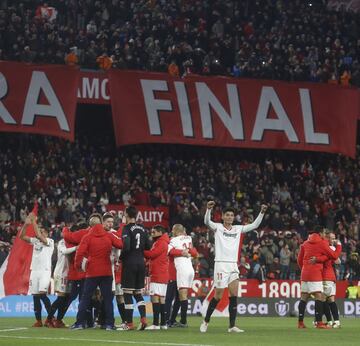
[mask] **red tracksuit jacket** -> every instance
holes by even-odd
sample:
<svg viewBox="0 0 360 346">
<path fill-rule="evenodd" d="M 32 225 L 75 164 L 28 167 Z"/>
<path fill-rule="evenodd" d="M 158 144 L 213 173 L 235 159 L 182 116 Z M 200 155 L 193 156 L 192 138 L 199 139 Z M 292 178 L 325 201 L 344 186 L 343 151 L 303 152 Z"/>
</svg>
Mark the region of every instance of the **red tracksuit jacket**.
<svg viewBox="0 0 360 346">
<path fill-rule="evenodd" d="M 326 260 L 328 261 L 324 262 L 323 273 L 323 281 L 336 281 L 336 275 L 333 267 L 334 263 L 334 261 L 332 260 Z"/>
<path fill-rule="evenodd" d="M 113 246 L 121 249 L 123 245 L 122 240 L 111 233 L 105 231 L 102 225 L 99 224 L 92 227 L 92 228 L 88 233 L 81 241 L 75 257 L 75 268 L 80 269 L 85 256 L 87 259 L 86 278 L 104 276 L 112 276 L 112 270 L 110 256 L 111 251 Z"/>
<path fill-rule="evenodd" d="M 66 247 L 72 247 L 78 245 L 81 241 L 82 238 L 87 234 L 90 229 L 90 227 L 86 229 L 80 230 L 75 232 L 71 232 L 67 227 L 64 227 L 62 232 Z M 75 257 L 75 253 L 74 253 L 69 256 L 69 265 L 68 280 L 81 280 L 85 278 L 85 272 L 80 272 L 75 268 L 74 261 Z"/>
<path fill-rule="evenodd" d="M 144 250 L 144 257 L 150 260 L 150 281 L 153 282 L 167 284 L 169 280 L 169 272 L 168 245 L 170 240 L 168 235 L 169 234 L 165 233 L 157 239 L 150 250 Z"/>
<path fill-rule="evenodd" d="M 337 245 L 335 251 L 331 250 L 328 242 L 321 238 L 319 234 L 314 233 L 309 236 L 309 238 L 301 245 L 300 250 L 298 257 L 298 264 L 301 270 L 301 281 L 308 281 L 312 282 L 317 281 L 323 281 L 323 263 L 319 263 L 311 264 L 309 261 L 311 257 L 316 257 L 318 261 L 326 256 L 329 259 L 336 260 L 339 256 L 341 252 L 341 245 Z"/>
</svg>

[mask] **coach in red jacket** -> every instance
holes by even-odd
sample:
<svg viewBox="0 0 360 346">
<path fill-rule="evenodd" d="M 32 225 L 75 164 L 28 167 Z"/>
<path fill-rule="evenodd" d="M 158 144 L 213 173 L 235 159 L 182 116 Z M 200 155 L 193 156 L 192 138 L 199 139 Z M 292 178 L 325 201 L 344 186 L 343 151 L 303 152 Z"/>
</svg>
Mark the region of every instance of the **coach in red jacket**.
<svg viewBox="0 0 360 346">
<path fill-rule="evenodd" d="M 84 329 L 84 325 L 86 320 L 86 310 L 90 304 L 91 298 L 96 288 L 99 286 L 104 301 L 105 311 L 105 329 L 110 330 L 115 329 L 114 322 L 114 315 L 112 303 L 113 298 L 112 287 L 112 280 L 113 280 L 110 254 L 113 246 L 120 249 L 122 248 L 122 240 L 118 238 L 113 234 L 104 230 L 103 225 L 97 224 L 91 228 L 87 235 L 85 235 L 81 241 L 75 257 L 75 267 L 78 269 L 84 269 L 84 261 L 86 258 L 86 276 L 82 298 L 80 302 L 76 322 L 72 329 Z"/>
<path fill-rule="evenodd" d="M 315 317 L 317 328 L 323 329 L 328 327 L 322 322 L 323 308 L 323 262 L 328 259 L 336 260 L 339 256 L 341 252 L 341 244 L 337 243 L 335 252 L 330 248 L 328 241 L 324 240 L 325 234 L 325 230 L 320 226 L 316 226 L 309 236 L 308 240 L 301 245 L 298 257 L 298 264 L 301 270 L 301 300 L 299 304 L 299 313 L 298 328 L 305 328 L 303 321 L 307 301 L 310 295 L 311 294 L 315 296 Z M 316 263 L 311 262 L 314 257 L 318 260 Z"/>
<path fill-rule="evenodd" d="M 68 275 L 69 287 L 69 294 L 66 301 L 65 305 L 59 312 L 58 316 L 58 320 L 54 322 L 54 326 L 60 328 L 65 326 L 62 320 L 66 313 L 71 303 L 78 297 L 80 302 L 82 295 L 84 287 L 85 277 L 85 272 L 81 272 L 76 269 L 74 263 L 75 257 L 75 253 L 69 255 L 69 271 Z M 86 228 L 86 224 L 78 225 L 73 225 L 70 230 L 65 226 L 62 231 L 65 244 L 67 248 L 79 245 L 83 237 L 88 233 L 92 226 L 102 223 L 102 219 L 101 215 L 97 213 L 92 213 L 89 218 L 89 227 Z M 87 326 L 90 327 L 94 325 L 93 317 L 91 311 L 88 311 Z"/>
<path fill-rule="evenodd" d="M 167 288 L 167 284 L 169 280 L 169 274 L 168 269 L 169 265 L 169 261 L 167 253 L 168 251 L 169 237 L 165 228 L 160 225 L 156 225 L 151 230 L 151 236 L 154 242 L 152 248 L 144 251 L 144 257 L 150 260 L 150 293 L 153 309 L 153 325 L 145 328 L 147 330 L 154 330 L 167 329 L 165 314 L 165 297 Z M 161 315 L 161 326 L 159 326 L 159 315 Z"/>
</svg>

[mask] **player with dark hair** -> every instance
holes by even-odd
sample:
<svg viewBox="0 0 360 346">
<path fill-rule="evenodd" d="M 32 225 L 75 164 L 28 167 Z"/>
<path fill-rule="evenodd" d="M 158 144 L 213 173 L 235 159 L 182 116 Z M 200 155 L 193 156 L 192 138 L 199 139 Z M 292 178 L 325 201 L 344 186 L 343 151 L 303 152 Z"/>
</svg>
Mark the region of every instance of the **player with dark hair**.
<svg viewBox="0 0 360 346">
<path fill-rule="evenodd" d="M 121 284 L 124 292 L 126 324 L 118 328 L 118 330 L 134 330 L 133 319 L 133 304 L 132 297 L 134 297 L 138 307 L 141 319 L 138 329 L 143 330 L 147 327 L 145 302 L 142 293 L 145 282 L 145 267 L 144 250 L 149 250 L 151 247 L 151 243 L 147 232 L 143 225 L 136 223 L 137 211 L 135 207 L 130 206 L 125 209 L 124 215 L 126 219 L 126 225 L 123 229 L 122 235 L 123 243 L 123 247 L 121 257 L 123 267 Z"/>
<path fill-rule="evenodd" d="M 261 205 L 261 211 L 253 223 L 246 225 L 233 225 L 235 214 L 234 208 L 225 208 L 222 213 L 222 217 L 223 223 L 214 223 L 211 219 L 211 211 L 215 205 L 214 201 L 207 202 L 207 208 L 204 219 L 205 225 L 211 230 L 215 232 L 215 262 L 214 275 L 215 295 L 210 302 L 207 310 L 205 318 L 200 327 L 200 332 L 206 332 L 211 316 L 223 294 L 225 288 L 228 287 L 229 291 L 229 325 L 228 332 L 233 332 L 238 333 L 244 331 L 235 326 L 237 310 L 237 301 L 239 281 L 238 256 L 242 240 L 242 234 L 257 229 L 260 225 L 267 209 L 266 205 Z"/>
<path fill-rule="evenodd" d="M 324 229 L 320 226 L 315 226 L 310 232 L 308 239 L 301 245 L 298 257 L 298 264 L 301 270 L 301 298 L 299 306 L 298 328 L 302 329 L 306 328 L 303 321 L 307 302 L 310 295 L 315 296 L 315 312 L 316 328 L 321 329 L 331 328 L 322 322 L 322 317 L 324 309 L 324 303 L 323 269 L 323 262 L 329 259 L 336 260 L 339 256 L 341 252 L 341 243 L 337 241 L 335 252 L 330 248 L 329 243 L 323 239 L 324 233 Z M 314 264 L 313 258 L 317 258 Z"/>
<path fill-rule="evenodd" d="M 168 245 L 170 240 L 166 230 L 162 225 L 156 225 L 151 230 L 151 236 L 154 243 L 150 250 L 145 250 L 144 253 L 145 258 L 150 259 L 150 293 L 153 309 L 153 324 L 145 328 L 145 330 L 154 330 L 167 329 L 165 314 L 165 298 L 169 276 L 168 269 L 169 264 L 168 253 Z M 159 321 L 159 316 L 162 319 Z"/>
<path fill-rule="evenodd" d="M 48 237 L 48 231 L 44 228 L 37 224 L 36 215 L 32 212 L 27 216 L 20 233 L 20 239 L 21 239 L 33 245 L 33 251 L 31 265 L 31 271 L 29 285 L 29 291 L 33 296 L 34 306 L 34 310 L 36 321 L 33 327 L 43 327 L 41 316 L 41 301 L 43 302 L 48 314 L 50 314 L 51 308 L 51 303 L 47 295 L 51 277 L 51 262 L 54 249 L 54 241 Z M 26 235 L 26 228 L 32 224 L 36 237 L 30 237 Z M 47 326 L 51 326 L 52 322 L 52 318 L 47 318 L 44 325 Z"/>
</svg>

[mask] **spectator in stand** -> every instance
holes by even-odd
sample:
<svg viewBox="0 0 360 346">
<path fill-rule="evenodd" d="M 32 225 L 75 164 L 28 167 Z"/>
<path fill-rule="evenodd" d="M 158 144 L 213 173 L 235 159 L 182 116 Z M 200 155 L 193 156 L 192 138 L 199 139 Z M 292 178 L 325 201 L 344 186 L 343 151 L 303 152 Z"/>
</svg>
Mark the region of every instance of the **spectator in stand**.
<svg viewBox="0 0 360 346">
<path fill-rule="evenodd" d="M 168 72 L 170 75 L 171 76 L 177 78 L 180 76 L 179 69 L 178 65 L 176 64 L 175 60 L 171 60 L 173 61 L 169 64 L 168 68 Z"/>
<path fill-rule="evenodd" d="M 97 57 L 96 61 L 100 69 L 105 71 L 109 70 L 112 66 L 112 59 L 108 56 L 106 52 L 105 51 L 102 55 Z"/>
<path fill-rule="evenodd" d="M 348 86 L 350 85 L 351 75 L 350 71 L 346 69 L 342 74 L 340 78 L 340 84 L 344 86 Z"/>
<path fill-rule="evenodd" d="M 290 265 L 291 251 L 289 250 L 289 246 L 286 244 L 281 248 L 280 253 L 280 279 L 285 280 L 287 280 L 289 276 L 289 269 Z"/>
<path fill-rule="evenodd" d="M 49 236 L 57 242 L 64 222 L 71 223 L 96 211 L 103 212 L 109 204 L 133 203 L 169 207 L 170 225 L 179 222 L 186 224 L 195 246 L 203 256 L 201 262 L 203 267 L 213 267 L 214 255 L 214 239 L 212 235 L 205 235 L 201 215 L 205 207 L 204 202 L 216 189 L 219 207 L 230 201 L 236 207 L 236 223 L 249 223 L 259 209 L 255 202 L 260 194 L 271 205 L 262 230 L 248 234 L 244 239 L 242 255 L 248 257 L 250 266 L 249 276 L 255 277 L 267 272 L 275 257 L 281 258 L 280 251 L 286 244 L 291 254 L 289 266 L 289 279 L 299 278 L 299 271 L 296 261 L 299 246 L 307 237 L 307 228 L 310 221 L 315 220 L 338 234 L 344 246 L 339 274 L 342 279 L 356 274 L 355 262 L 350 255 L 360 251 L 359 230 L 360 201 L 358 187 L 360 181 L 359 156 L 354 160 L 335 155 L 286 152 L 252 153 L 243 150 L 240 159 L 238 150 L 209 149 L 150 145 L 117 150 L 108 137 L 92 138 L 91 144 L 86 136 L 80 134 L 72 144 L 56 138 L 22 135 L 1 134 L 0 140 L 0 240 L 10 244 L 18 229 L 18 222 L 22 222 L 29 211 L 27 204 L 33 191 L 40 205 L 40 217 L 50 232 Z M 214 220 L 218 222 L 221 217 L 220 209 L 214 209 Z M 106 161 L 106 169 L 101 169 L 102 163 Z M 288 192 L 292 198 L 285 198 Z"/>
<path fill-rule="evenodd" d="M 241 256 L 240 260 L 239 269 L 239 275 L 240 279 L 243 279 L 248 277 L 248 274 L 250 269 L 250 265 L 251 264 L 247 263 L 245 256 Z"/>
<path fill-rule="evenodd" d="M 6 250 L 6 244 L 8 243 L 0 242 L 0 268 L 1 266 L 7 257 L 8 253 Z"/>
<path fill-rule="evenodd" d="M 65 57 L 65 64 L 70 66 L 74 66 L 78 64 L 79 60 L 77 53 L 77 47 L 72 47 L 71 49 L 70 47 L 70 51 Z"/>
<path fill-rule="evenodd" d="M 347 278 L 351 281 L 360 280 L 360 257 L 358 253 L 357 252 L 353 252 L 352 254 L 351 252 L 350 258 L 348 263 L 349 265 L 349 278 Z"/>
<path fill-rule="evenodd" d="M 40 4 L 34 0 L 15 2 L 0 12 L 1 31 L 6 33 L 5 39 L 0 41 L 3 59 L 20 61 L 26 58 L 25 47 L 30 45 L 30 50 L 35 53 L 34 63 L 64 63 L 63 58 L 71 46 L 79 46 L 79 64 L 87 68 L 97 68 L 96 59 L 100 52 L 108 51 L 116 63 L 112 67 L 166 72 L 173 60 L 179 68 L 179 76 L 191 73 L 210 75 L 219 74 L 239 76 L 249 78 L 276 79 L 294 81 L 330 82 L 340 81 L 344 71 L 348 71 L 344 82 L 359 86 L 359 46 L 357 33 L 359 29 L 359 13 L 339 11 L 329 7 L 326 1 L 314 0 L 310 3 L 302 1 L 242 1 L 228 0 L 225 7 L 222 0 L 207 2 L 179 2 L 174 0 L 150 2 L 146 0 L 132 1 L 66 1 L 56 1 Z"/>
<path fill-rule="evenodd" d="M 275 257 L 272 263 L 272 264 L 269 265 L 267 277 L 270 279 L 276 279 L 276 280 L 280 279 L 280 269 L 279 258 L 277 257 Z"/>
</svg>

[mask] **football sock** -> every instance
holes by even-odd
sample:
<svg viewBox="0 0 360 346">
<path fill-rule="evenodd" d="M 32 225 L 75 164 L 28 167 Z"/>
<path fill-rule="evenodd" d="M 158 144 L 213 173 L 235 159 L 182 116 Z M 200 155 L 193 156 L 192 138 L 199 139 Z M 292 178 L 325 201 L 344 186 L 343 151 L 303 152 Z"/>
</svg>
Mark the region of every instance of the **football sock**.
<svg viewBox="0 0 360 346">
<path fill-rule="evenodd" d="M 121 317 L 122 323 L 126 323 L 125 306 L 125 304 L 123 303 L 117 303 L 117 305 L 120 317 Z"/>
<path fill-rule="evenodd" d="M 214 298 L 213 297 L 209 304 L 206 314 L 204 321 L 208 323 L 210 320 L 210 318 L 216 307 L 219 301 Z"/>
<path fill-rule="evenodd" d="M 329 305 L 334 321 L 338 321 L 339 319 L 339 313 L 338 308 L 336 302 L 332 302 L 330 303 L 329 304 Z"/>
<path fill-rule="evenodd" d="M 134 297 L 137 303 L 137 305 L 140 315 L 141 318 L 145 318 L 146 316 L 146 309 L 145 302 L 142 295 L 140 294 L 134 294 Z"/>
<path fill-rule="evenodd" d="M 160 304 L 160 314 L 161 318 L 160 323 L 162 326 L 165 325 L 166 325 L 166 317 L 165 308 L 165 304 Z"/>
<path fill-rule="evenodd" d="M 235 322 L 237 313 L 237 298 L 236 296 L 234 297 L 230 297 L 229 300 L 229 327 L 231 328 L 235 326 Z"/>
<path fill-rule="evenodd" d="M 187 299 L 180 302 L 181 312 L 181 318 L 180 323 L 185 324 L 187 323 L 187 315 L 188 305 L 188 301 Z"/>
<path fill-rule="evenodd" d="M 126 322 L 129 323 L 133 323 L 133 305 L 132 294 L 126 293 L 124 293 L 125 309 Z"/>
<path fill-rule="evenodd" d="M 177 315 L 180 308 L 180 301 L 177 296 L 177 298 L 175 300 L 173 305 L 170 319 L 170 323 L 174 323 L 176 320 Z"/>
<path fill-rule="evenodd" d="M 65 297 L 62 298 L 64 298 L 63 305 L 59 308 L 57 316 L 57 320 L 62 320 L 64 317 L 71 303 L 70 298 L 69 296 Z"/>
<path fill-rule="evenodd" d="M 62 297 L 58 297 L 58 299 L 60 299 L 59 305 L 58 307 L 57 320 L 62 320 L 67 310 L 68 298 L 69 297 L 63 296 Z"/>
<path fill-rule="evenodd" d="M 299 312 L 298 321 L 301 322 L 303 322 L 304 318 L 305 310 L 307 304 L 308 303 L 302 300 L 300 300 L 299 307 L 298 306 Z"/>
<path fill-rule="evenodd" d="M 152 303 L 153 309 L 153 325 L 158 326 L 159 324 L 160 307 L 160 303 Z"/>
<path fill-rule="evenodd" d="M 40 297 L 36 295 L 33 296 L 34 309 L 35 317 L 37 320 L 41 320 L 41 304 Z"/>
<path fill-rule="evenodd" d="M 49 313 L 47 318 L 50 319 L 52 319 L 54 316 L 56 312 L 59 308 L 59 305 L 61 301 L 60 297 L 58 296 L 57 298 L 51 305 L 50 313 Z"/>
<path fill-rule="evenodd" d="M 323 308 L 323 302 L 319 300 L 315 300 L 315 318 L 316 322 L 322 322 Z"/>
<path fill-rule="evenodd" d="M 51 303 L 48 297 L 44 294 L 43 294 L 39 296 L 44 305 L 47 312 L 49 314 L 51 310 Z"/>
<path fill-rule="evenodd" d="M 323 309 L 327 322 L 333 321 L 332 320 L 332 319 L 329 303 L 325 301 L 323 303 Z"/>
</svg>

